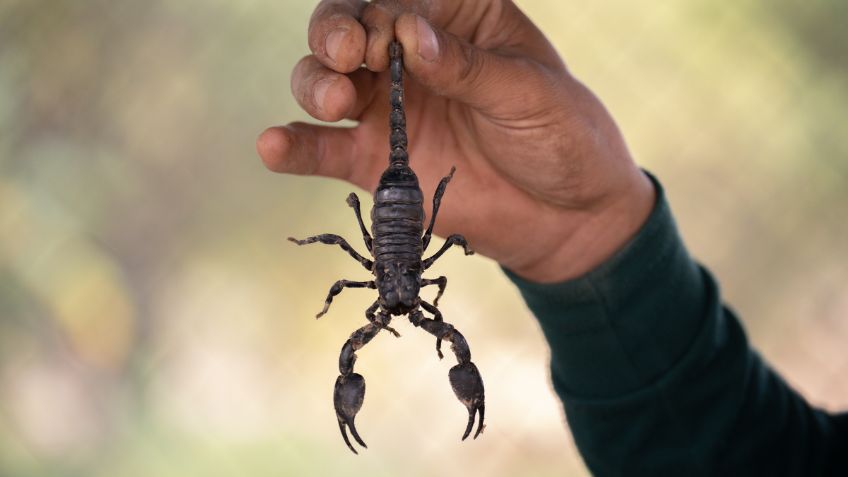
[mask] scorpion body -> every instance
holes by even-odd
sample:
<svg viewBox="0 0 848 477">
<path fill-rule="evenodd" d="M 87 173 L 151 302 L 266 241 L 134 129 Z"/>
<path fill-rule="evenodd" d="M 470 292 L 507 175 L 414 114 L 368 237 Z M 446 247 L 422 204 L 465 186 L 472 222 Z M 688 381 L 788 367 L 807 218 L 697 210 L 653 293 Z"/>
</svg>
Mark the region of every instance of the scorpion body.
<svg viewBox="0 0 848 477">
<path fill-rule="evenodd" d="M 318 319 L 327 312 L 334 297 L 345 288 L 377 288 L 379 298 L 364 312 L 369 323 L 354 332 L 342 347 L 339 359 L 340 374 L 334 386 L 334 404 L 341 434 L 349 449 L 357 454 L 348 437 L 347 428 L 360 445 L 367 447 L 356 430 L 354 420 L 363 403 L 365 390 L 364 378 L 353 370 L 357 352 L 383 329 L 399 337 L 398 332 L 389 326 L 392 316 L 407 315 L 411 323 L 435 336 L 437 355 L 442 359 L 441 340 L 448 340 L 459 363 L 449 371 L 449 379 L 456 396 L 468 408 L 469 418 L 462 440 L 470 436 L 477 413 L 479 420 L 474 439 L 484 430 L 484 388 L 479 372 L 472 361 L 469 348 L 463 336 L 452 325 L 445 323 L 437 306 L 448 281 L 444 275 L 434 279 L 422 278 L 422 273 L 453 245 L 463 246 L 466 255 L 473 254 L 463 236 L 456 234 L 449 236 L 441 248 L 428 259 L 422 257 L 429 244 L 442 196 L 456 168 L 439 182 L 433 198 L 433 209 L 428 227 L 424 229 L 423 195 L 416 175 L 409 165 L 403 94 L 403 69 L 401 45 L 397 41 L 390 43 L 390 146 L 389 165 L 382 175 L 374 195 L 374 205 L 371 212 L 373 238 L 362 221 L 359 198 L 353 192 L 347 197 L 347 204 L 353 208 L 367 249 L 375 260 L 367 259 L 354 250 L 343 237 L 331 234 L 323 234 L 300 240 L 288 238 L 299 245 L 318 242 L 338 245 L 375 275 L 372 281 L 339 280 L 331 288 Z M 438 285 L 438 293 L 432 304 L 420 299 L 420 287 Z M 421 309 L 431 314 L 434 318 L 426 318 Z"/>
</svg>

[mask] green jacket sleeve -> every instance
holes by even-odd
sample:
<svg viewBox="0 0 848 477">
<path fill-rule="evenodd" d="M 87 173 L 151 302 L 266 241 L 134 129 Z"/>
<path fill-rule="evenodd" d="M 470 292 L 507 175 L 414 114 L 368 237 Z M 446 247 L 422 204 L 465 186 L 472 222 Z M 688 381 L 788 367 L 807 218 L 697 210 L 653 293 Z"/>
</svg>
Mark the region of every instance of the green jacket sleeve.
<svg viewBox="0 0 848 477">
<path fill-rule="evenodd" d="M 750 347 L 740 322 L 722 302 L 716 280 L 689 256 L 679 236 L 661 186 L 653 178 L 658 198 L 652 213 L 635 238 L 607 262 L 582 277 L 558 284 L 539 284 L 526 281 L 506 270 L 539 322 L 551 349 L 551 371 L 554 388 L 564 403 L 567 419 L 579 450 L 590 470 L 599 475 L 848 475 L 845 416 L 833 416 L 810 407 Z"/>
</svg>

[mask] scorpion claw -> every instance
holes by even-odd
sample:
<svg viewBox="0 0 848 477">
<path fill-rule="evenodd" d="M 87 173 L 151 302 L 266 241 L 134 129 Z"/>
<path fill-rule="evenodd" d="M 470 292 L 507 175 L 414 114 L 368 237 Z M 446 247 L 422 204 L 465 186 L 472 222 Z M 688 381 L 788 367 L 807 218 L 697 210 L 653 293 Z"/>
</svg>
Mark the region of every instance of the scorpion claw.
<svg viewBox="0 0 848 477">
<path fill-rule="evenodd" d="M 354 438 L 362 447 L 367 448 L 367 446 L 359 435 L 355 427 L 355 416 L 361 408 L 364 399 L 365 387 L 365 382 L 363 377 L 357 373 L 353 373 L 346 376 L 342 375 L 337 378 L 334 390 L 334 404 L 341 433 L 346 444 L 355 454 L 358 454 L 350 442 L 346 431 L 346 427 L 350 429 L 351 433 Z"/>
<path fill-rule="evenodd" d="M 367 446 L 359 435 L 357 431 L 353 422 L 353 418 L 348 424 L 348 425 L 354 438 L 362 447 L 367 448 Z"/>
<path fill-rule="evenodd" d="M 485 428 L 484 422 L 485 408 L 485 403 L 481 403 L 477 410 L 479 417 L 479 424 L 477 430 L 474 435 L 473 439 L 475 439 L 482 433 Z"/>
<path fill-rule="evenodd" d="M 477 430 L 474 436 L 475 440 L 484 429 L 484 418 L 485 404 L 484 389 L 482 379 L 475 365 L 468 361 L 467 363 L 454 366 L 449 373 L 449 378 L 453 389 L 457 397 L 466 407 L 469 413 L 469 418 L 467 426 L 462 438 L 464 441 L 470 434 L 474 424 L 475 417 L 479 412 L 479 418 Z"/>
<path fill-rule="evenodd" d="M 346 431 L 345 423 L 341 420 L 338 421 L 339 425 L 340 431 L 346 444 L 348 447 L 353 453 L 358 455 L 358 453 L 355 448 L 351 444 Z"/>
</svg>

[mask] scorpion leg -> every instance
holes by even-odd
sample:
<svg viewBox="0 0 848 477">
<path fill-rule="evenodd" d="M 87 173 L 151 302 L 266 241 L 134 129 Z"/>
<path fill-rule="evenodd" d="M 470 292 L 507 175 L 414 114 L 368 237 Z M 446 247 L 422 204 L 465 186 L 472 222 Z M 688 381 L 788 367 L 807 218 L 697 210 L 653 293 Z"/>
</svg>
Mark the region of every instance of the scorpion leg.
<svg viewBox="0 0 848 477">
<path fill-rule="evenodd" d="M 376 289 L 376 285 L 374 281 L 361 282 L 345 280 L 343 279 L 337 281 L 331 286 L 322 311 L 316 315 L 316 319 L 327 313 L 329 307 L 333 300 L 333 297 L 341 293 L 344 288 L 367 288 Z"/>
<path fill-rule="evenodd" d="M 364 400 L 365 388 L 364 378 L 360 374 L 352 372 L 356 357 L 355 352 L 361 348 L 377 335 L 383 326 L 375 323 L 370 323 L 353 332 L 343 346 L 339 358 L 339 365 L 340 375 L 337 379 L 334 388 L 334 405 L 341 434 L 345 442 L 352 452 L 359 454 L 349 440 L 346 429 L 349 428 L 355 440 L 362 446 L 367 448 L 367 446 L 359 435 L 354 424 L 355 416 L 361 408 Z"/>
<path fill-rule="evenodd" d="M 451 342 L 451 347 L 459 363 L 450 370 L 449 378 L 456 397 L 467 407 L 469 414 L 469 418 L 467 426 L 462 438 L 464 441 L 470 434 L 474 425 L 475 415 L 479 413 L 479 419 L 477 429 L 473 438 L 477 438 L 484 428 L 485 399 L 483 382 L 476 365 L 472 362 L 469 347 L 464 337 L 451 325 L 442 321 L 425 318 L 420 310 L 415 310 L 409 314 L 410 321 L 416 326 L 420 326 L 433 335 Z"/>
<path fill-rule="evenodd" d="M 475 252 L 468 246 L 466 239 L 461 235 L 457 234 L 453 234 L 448 237 L 442 247 L 433 255 L 429 258 L 423 261 L 423 268 L 426 270 L 452 246 L 455 245 L 461 245 L 464 249 L 465 255 L 471 255 Z"/>
<path fill-rule="evenodd" d="M 399 338 L 401 335 L 393 328 L 387 325 L 384 319 L 386 315 L 381 314 L 379 321 L 375 313 L 379 307 L 379 299 L 366 310 L 365 315 L 369 322 L 374 323 L 393 334 L 394 336 Z"/>
<path fill-rule="evenodd" d="M 354 209 L 357 220 L 363 235 L 363 239 L 370 254 L 373 249 L 373 240 L 371 236 L 364 225 L 364 223 L 361 214 L 359 198 L 355 193 L 350 193 L 347 199 L 347 204 Z"/>
<path fill-rule="evenodd" d="M 371 271 L 374 263 L 370 260 L 365 258 L 353 249 L 344 238 L 334 234 L 322 234 L 314 236 L 308 237 L 302 240 L 299 240 L 289 236 L 288 240 L 299 245 L 304 245 L 319 242 L 326 244 L 336 244 L 346 251 L 355 259 L 361 263 L 367 270 Z"/>
<path fill-rule="evenodd" d="M 435 279 L 429 279 L 425 278 L 421 280 L 421 286 L 427 286 L 435 284 L 438 285 L 439 290 L 435 299 L 433 302 L 433 305 L 438 306 L 438 302 L 445 290 L 447 282 L 447 278 L 445 276 L 441 276 Z"/>
<path fill-rule="evenodd" d="M 422 239 L 423 249 L 426 250 L 430 241 L 437 213 L 439 209 L 442 197 L 445 191 L 447 184 L 449 183 L 455 172 L 456 168 L 452 167 L 449 175 L 441 179 L 434 194 L 433 201 L 433 205 L 431 217 L 429 225 Z"/>
<path fill-rule="evenodd" d="M 427 311 L 434 315 L 434 321 L 439 322 L 443 322 L 443 318 L 441 313 L 435 306 L 425 302 L 421 301 L 421 306 Z M 442 338 L 437 335 L 436 348 L 437 353 L 440 360 L 443 359 L 444 356 L 441 350 Z"/>
</svg>

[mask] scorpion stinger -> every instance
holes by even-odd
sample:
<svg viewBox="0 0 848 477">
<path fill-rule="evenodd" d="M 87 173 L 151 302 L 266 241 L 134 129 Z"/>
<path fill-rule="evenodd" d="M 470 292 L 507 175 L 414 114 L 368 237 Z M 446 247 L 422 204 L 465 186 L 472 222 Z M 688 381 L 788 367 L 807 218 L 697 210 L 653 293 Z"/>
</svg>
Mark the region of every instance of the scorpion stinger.
<svg viewBox="0 0 848 477">
<path fill-rule="evenodd" d="M 447 186 L 454 174 L 455 168 L 439 182 L 433 198 L 433 210 L 428 227 L 424 230 L 423 195 L 416 175 L 409 165 L 408 144 L 403 94 L 402 46 L 396 41 L 389 45 L 391 82 L 390 97 L 390 144 L 389 165 L 383 173 L 374 195 L 374 205 L 371 211 L 371 235 L 362 221 L 359 198 L 352 192 L 346 202 L 354 210 L 367 250 L 375 260 L 364 258 L 339 235 L 323 234 L 300 240 L 288 238 L 300 246 L 317 242 L 339 246 L 375 275 L 372 281 L 339 280 L 330 289 L 319 317 L 327 312 L 334 298 L 345 288 L 377 288 L 379 298 L 365 312 L 368 324 L 356 330 L 344 344 L 339 357 L 339 375 L 334 386 L 334 405 L 341 434 L 350 451 L 357 453 L 348 436 L 348 430 L 358 444 L 367 447 L 356 429 L 354 420 L 364 401 L 365 383 L 363 376 L 353 371 L 357 351 L 366 345 L 382 330 L 401 336 L 390 325 L 392 316 L 407 315 L 411 323 L 435 336 L 438 357 L 442 359 L 441 342 L 447 340 L 459 364 L 449 370 L 449 380 L 457 398 L 468 408 L 469 418 L 462 440 L 466 439 L 473 429 L 475 418 L 479 416 L 475 438 L 483 431 L 485 405 L 483 381 L 476 366 L 472 361 L 469 347 L 463 335 L 443 319 L 437 305 L 446 288 L 447 278 L 443 276 L 433 279 L 423 278 L 421 274 L 454 245 L 462 246 L 467 256 L 473 253 L 463 235 L 451 234 L 438 251 L 425 260 L 423 254 L 429 244 L 438 211 Z M 432 305 L 419 297 L 420 288 L 437 284 L 438 292 Z M 434 318 L 426 318 L 420 309 L 432 314 Z"/>
</svg>

